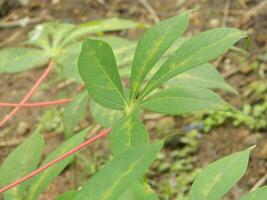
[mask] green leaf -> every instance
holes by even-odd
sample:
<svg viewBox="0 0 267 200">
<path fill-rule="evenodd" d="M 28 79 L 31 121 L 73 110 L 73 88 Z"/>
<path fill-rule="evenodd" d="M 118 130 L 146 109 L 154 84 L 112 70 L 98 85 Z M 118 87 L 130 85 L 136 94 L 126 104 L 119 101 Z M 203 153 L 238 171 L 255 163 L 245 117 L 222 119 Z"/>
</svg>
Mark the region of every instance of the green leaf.
<svg viewBox="0 0 267 200">
<path fill-rule="evenodd" d="M 85 113 L 85 108 L 88 103 L 89 100 L 88 95 L 86 91 L 84 91 L 79 93 L 78 93 L 68 105 L 64 113 L 63 122 L 64 130 L 64 134 L 66 138 L 70 138 L 72 135 L 73 137 L 74 129 L 78 124 L 83 117 Z"/>
<path fill-rule="evenodd" d="M 118 199 L 121 200 L 159 200 L 158 196 L 157 195 L 150 187 L 151 186 L 146 186 L 140 183 L 141 182 L 137 182 L 132 185 L 131 185 L 130 189 L 129 189 Z"/>
<path fill-rule="evenodd" d="M 26 140 L 14 150 L 12 152 L 6 159 L 2 165 L 0 169 L 0 186 L 1 188 L 21 178 L 36 169 L 41 157 L 44 147 L 44 140 L 37 130 L 36 133 L 33 134 Z M 4 193 L 5 200 L 21 200 L 23 196 L 24 191 L 24 184 L 11 189 Z"/>
<path fill-rule="evenodd" d="M 111 109 L 122 110 L 126 104 L 126 99 L 118 71 L 114 55 L 110 46 L 106 43 L 102 41 L 92 40 L 88 39 L 84 41 L 78 63 L 79 68 L 79 72 L 82 78 L 86 85 L 87 89 L 89 93 L 96 102 L 103 106 Z"/>
<path fill-rule="evenodd" d="M 219 200 L 230 190 L 232 186 L 236 184 L 239 179 L 243 176 L 247 168 L 249 157 L 251 150 L 255 147 L 251 147 L 247 149 L 247 150 L 235 153 L 225 157 L 211 164 L 207 167 L 198 175 L 193 184 L 189 196 L 189 200 Z"/>
<path fill-rule="evenodd" d="M 186 40 L 177 50 L 173 55 L 169 57 L 159 70 L 154 75 L 145 88 L 142 94 L 142 97 L 146 96 L 150 92 L 168 80 L 183 72 L 208 62 L 216 58 L 220 55 L 224 53 L 230 48 L 239 40 L 247 36 L 245 32 L 232 28 L 218 28 L 210 30 L 198 34 L 190 39 Z"/>
<path fill-rule="evenodd" d="M 141 177 L 152 163 L 162 146 L 162 143 L 154 143 L 156 144 L 143 145 L 133 148 L 132 148 L 117 156 L 104 167 L 94 176 L 89 180 L 78 194 L 75 199 L 78 200 L 118 200 L 121 195 L 136 181 Z"/>
<path fill-rule="evenodd" d="M 76 42 L 71 45 L 68 46 L 61 51 L 61 54 L 56 57 L 56 59 L 57 63 L 61 66 L 63 70 L 63 74 L 64 78 L 70 79 L 80 83 L 82 81 L 79 74 L 77 64 L 78 66 L 78 59 L 81 47 L 82 47 L 82 43 L 80 42 Z M 133 54 L 136 46 L 136 42 L 135 41 L 131 41 L 123 38 L 113 36 L 109 36 L 107 37 L 96 37 L 95 39 L 103 40 L 104 41 L 108 43 L 112 48 L 119 67 L 124 66 L 130 63 L 131 62 L 133 58 Z M 126 67 L 128 68 L 130 72 L 130 68 Z"/>
<path fill-rule="evenodd" d="M 134 113 L 129 115 L 126 115 L 120 120 L 115 124 L 112 130 L 109 135 L 109 139 L 111 150 L 113 155 L 116 156 L 128 149 L 132 147 L 141 145 L 149 143 L 148 142 L 148 134 L 143 124 Z"/>
<path fill-rule="evenodd" d="M 109 128 L 113 126 L 115 122 L 117 122 L 122 116 L 123 115 L 121 111 L 106 109 L 108 108 L 103 107 L 97 103 L 92 100 L 90 103 L 90 112 L 92 116 L 93 116 L 97 123 L 98 123 L 104 127 L 107 128 Z"/>
<path fill-rule="evenodd" d="M 78 192 L 74 190 L 73 191 L 69 191 L 64 193 L 61 195 L 60 195 L 53 200 L 73 200 L 74 199 Z"/>
<path fill-rule="evenodd" d="M 47 169 L 32 179 L 31 186 L 27 195 L 27 200 L 34 200 L 38 198 L 38 197 L 53 180 L 58 176 L 73 159 L 74 156 L 69 156 L 71 157 L 66 158 L 60 162 L 53 166 Z M 69 151 L 84 141 L 85 137 L 89 130 L 90 129 L 86 129 L 75 135 L 69 139 L 60 146 L 47 157 L 41 165 L 42 166 Z"/>
<path fill-rule="evenodd" d="M 161 113 L 165 114 L 178 115 L 185 114 L 189 113 L 193 111 L 206 110 L 208 109 L 213 110 L 224 110 L 230 106 L 224 101 L 215 93 L 210 90 L 203 88 L 184 87 L 174 87 L 163 90 L 149 97 L 145 100 L 141 106 L 152 111 Z"/>
<path fill-rule="evenodd" d="M 30 48 L 8 48 L 0 51 L 0 74 L 1 72 L 10 73 L 15 73 L 24 71 L 36 67 L 41 66 L 48 62 L 49 58 L 46 56 L 44 51 L 38 49 Z"/>
<path fill-rule="evenodd" d="M 189 70 L 179 75 L 167 82 L 166 81 L 166 85 L 171 86 L 182 86 L 199 87 L 213 89 L 222 89 L 235 93 L 237 93 L 235 89 L 234 89 L 228 84 L 225 81 L 218 71 L 217 71 L 215 67 L 208 63 L 207 63 L 197 67 Z"/>
<path fill-rule="evenodd" d="M 139 89 L 147 74 L 160 58 L 166 51 L 185 30 L 188 24 L 188 16 L 189 12 L 185 12 L 185 13 L 163 21 L 157 24 L 151 28 L 146 31 L 139 40 L 137 46 L 132 66 L 131 83 L 131 88 L 130 95 L 131 97 L 135 96 Z"/>
<path fill-rule="evenodd" d="M 267 194 L 267 186 L 259 188 L 256 190 L 251 192 L 244 196 L 241 200 L 266 200 Z"/>
<path fill-rule="evenodd" d="M 116 31 L 126 29 L 131 29 L 141 27 L 141 24 L 139 23 L 134 22 L 130 20 L 128 20 L 117 18 L 113 18 L 109 19 L 105 19 L 88 22 L 77 26 L 76 30 L 71 33 L 65 40 L 62 44 L 66 44 L 72 41 L 74 41 L 89 34 L 96 33 L 112 31 Z"/>
</svg>

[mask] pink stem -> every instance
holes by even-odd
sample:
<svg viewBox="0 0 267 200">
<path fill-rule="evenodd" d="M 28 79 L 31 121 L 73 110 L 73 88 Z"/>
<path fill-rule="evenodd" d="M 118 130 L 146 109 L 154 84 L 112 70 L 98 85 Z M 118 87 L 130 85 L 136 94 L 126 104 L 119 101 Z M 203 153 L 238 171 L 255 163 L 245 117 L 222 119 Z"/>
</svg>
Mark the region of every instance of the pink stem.
<svg viewBox="0 0 267 200">
<path fill-rule="evenodd" d="M 0 107 L 25 107 L 23 108 L 32 107 L 44 107 L 52 105 L 56 105 L 65 104 L 70 102 L 73 100 L 70 98 L 66 99 L 58 100 L 43 102 L 39 102 L 27 103 L 21 104 L 17 103 L 1 102 L 0 103 Z"/>
<path fill-rule="evenodd" d="M 15 107 L 8 115 L 7 114 L 1 122 L 0 120 L 0 127 L 1 127 L 16 114 L 19 110 L 21 105 L 22 105 L 27 102 L 30 97 L 31 97 L 38 87 L 47 76 L 51 70 L 54 62 L 50 61 L 47 67 L 43 73 L 33 86 L 24 97 L 19 104 L 20 106 Z"/>
<path fill-rule="evenodd" d="M 83 143 L 66 153 L 50 162 L 42 166 L 36 170 L 32 172 L 24 177 L 0 189 L 0 193 L 2 193 L 22 183 L 36 175 L 50 167 L 59 162 L 70 156 L 88 145 L 96 141 L 101 138 L 105 137 L 111 130 L 111 128 L 110 128 L 106 130 L 105 130 L 97 135 L 89 139 Z"/>
</svg>

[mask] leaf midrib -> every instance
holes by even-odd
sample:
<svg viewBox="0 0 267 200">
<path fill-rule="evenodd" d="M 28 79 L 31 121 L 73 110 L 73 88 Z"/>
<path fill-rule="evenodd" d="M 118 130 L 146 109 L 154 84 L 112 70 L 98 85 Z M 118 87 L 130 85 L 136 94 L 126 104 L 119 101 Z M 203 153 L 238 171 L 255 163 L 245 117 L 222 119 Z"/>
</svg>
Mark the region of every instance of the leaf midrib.
<svg viewBox="0 0 267 200">
<path fill-rule="evenodd" d="M 113 81 L 106 72 L 104 68 L 102 67 L 101 62 L 100 64 L 95 55 L 96 54 L 91 54 L 91 55 L 96 63 L 98 64 L 96 65 L 100 66 L 99 68 L 101 69 L 108 79 L 112 84 L 115 88 L 115 89 L 119 95 L 122 99 L 126 107 L 127 104 L 125 97 L 123 97 L 123 96 Z M 120 81 L 120 76 L 119 79 Z M 113 54 L 112 56 L 114 56 Z"/>
<path fill-rule="evenodd" d="M 200 48 L 200 50 L 188 57 L 183 61 L 176 65 L 183 65 L 189 61 L 187 60 L 191 60 L 191 58 L 195 56 L 200 53 L 200 52 L 212 47 L 230 38 L 234 37 L 238 35 L 241 35 L 241 32 L 237 32 L 239 33 L 231 34 L 228 33 L 229 36 L 215 42 L 207 46 L 205 47 L 207 48 Z M 142 98 L 146 95 L 150 93 L 153 88 L 158 85 L 159 82 L 161 82 L 161 80 L 166 78 L 170 74 L 178 68 L 176 68 L 172 67 L 166 74 L 168 74 L 164 76 L 163 74 L 160 78 L 153 82 L 151 82 L 150 87 L 148 84 L 145 90 L 144 88 L 143 94 L 146 94 L 142 96 Z M 151 81 L 154 78 L 157 73 L 152 77 Z M 181 72 L 176 75 L 183 73 Z M 159 70 L 162 69 L 161 67 Z M 181 48 L 180 46 L 179 48 Z M 173 63 L 172 65 L 174 65 Z M 163 65 L 164 67 L 164 64 Z"/>
<path fill-rule="evenodd" d="M 121 173 L 119 178 L 117 178 L 115 183 L 113 183 L 111 187 L 107 190 L 103 194 L 101 199 L 104 200 L 109 200 L 110 196 L 110 193 L 111 195 L 113 190 L 114 192 L 114 188 L 116 188 L 130 172 L 134 170 L 134 169 L 140 162 L 145 156 L 145 154 L 144 154 L 141 156 L 134 162 L 130 166 L 125 172 Z"/>
<path fill-rule="evenodd" d="M 142 69 L 141 67 L 141 72 L 137 70 L 138 75 L 139 75 L 137 80 L 134 80 L 139 84 L 135 84 L 137 85 L 133 88 L 132 95 L 133 93 L 133 99 L 136 94 L 136 90 L 137 92 L 138 90 L 139 89 L 141 84 L 138 82 L 141 80 L 141 76 L 143 76 L 143 75 L 146 70 L 145 70 L 148 64 L 151 60 L 159 48 L 159 47 L 163 42 L 164 38 L 166 38 L 166 35 L 170 33 L 168 32 L 177 24 L 172 24 L 174 25 L 171 25 L 165 33 L 165 34 L 162 35 L 161 39 L 157 41 L 155 46 L 158 48 L 153 48 L 153 50 L 148 59 L 147 58 L 144 64 Z M 136 68 L 137 69 L 138 69 L 137 65 Z"/>
</svg>

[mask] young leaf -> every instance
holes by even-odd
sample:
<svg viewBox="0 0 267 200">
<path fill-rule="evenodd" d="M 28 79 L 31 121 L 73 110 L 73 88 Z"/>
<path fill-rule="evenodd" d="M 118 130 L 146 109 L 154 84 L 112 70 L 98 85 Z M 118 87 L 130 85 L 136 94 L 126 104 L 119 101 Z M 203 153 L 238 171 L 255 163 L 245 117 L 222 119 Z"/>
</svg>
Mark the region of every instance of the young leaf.
<svg viewBox="0 0 267 200">
<path fill-rule="evenodd" d="M 149 143 L 148 142 L 148 134 L 143 124 L 134 113 L 129 115 L 126 115 L 120 120 L 115 124 L 112 130 L 109 135 L 109 139 L 111 150 L 113 155 L 116 156 L 120 154 L 126 150 L 132 147 L 141 145 Z"/>
<path fill-rule="evenodd" d="M 60 195 L 53 200 L 73 200 L 74 199 L 78 192 L 74 190 L 73 191 L 69 191 L 64 193 L 61 195 Z"/>
<path fill-rule="evenodd" d="M 118 71 L 114 55 L 110 46 L 106 43 L 102 41 L 92 40 L 88 39 L 84 41 L 78 63 L 79 68 L 79 72 L 82 78 L 86 85 L 87 89 L 89 93 L 96 102 L 103 106 L 111 109 L 122 110 L 126 104 L 126 99 Z"/>
<path fill-rule="evenodd" d="M 208 63 L 207 63 L 200 66 L 187 71 L 184 73 L 180 74 L 169 81 L 165 83 L 167 84 L 165 85 L 172 86 L 184 86 L 197 87 L 213 89 L 223 89 L 231 92 L 236 93 L 235 89 L 234 89 L 228 84 L 225 81 L 218 71 L 217 71 L 215 67 Z"/>
<path fill-rule="evenodd" d="M 141 106 L 152 111 L 161 113 L 165 114 L 176 115 L 186 114 L 193 111 L 206 110 L 208 109 L 213 110 L 224 110 L 230 106 L 215 93 L 210 90 L 203 88 L 184 87 L 174 87 L 163 90 L 149 97 L 145 100 Z"/>
<path fill-rule="evenodd" d="M 63 170 L 73 159 L 74 156 L 70 156 L 53 166 L 47 169 L 32 179 L 31 186 L 27 195 L 27 200 L 34 200 L 38 198 L 38 197 L 45 189 Z M 41 165 L 42 166 L 67 152 L 81 143 L 84 139 L 89 130 L 90 129 L 86 129 L 75 135 L 69 139 L 65 142 L 47 157 Z"/>
<path fill-rule="evenodd" d="M 73 136 L 74 129 L 78 124 L 83 117 L 85 113 L 85 108 L 88 103 L 88 95 L 86 91 L 82 91 L 84 92 L 79 93 L 75 96 L 74 97 L 71 103 L 68 104 L 64 113 L 63 122 L 64 130 L 64 134 L 67 139 Z"/>
<path fill-rule="evenodd" d="M 59 44 L 63 41 L 76 26 L 76 25 L 68 23 L 48 22 L 47 23 L 39 24 L 31 31 L 29 32 L 28 37 L 29 38 L 25 43 L 25 44 L 34 46 L 39 47 L 46 51 L 50 52 L 48 51 L 52 49 L 60 48 Z"/>
<path fill-rule="evenodd" d="M 190 39 L 186 40 L 176 51 L 173 55 L 169 57 L 159 70 L 154 75 L 145 88 L 142 94 L 142 98 L 143 97 L 162 84 L 168 80 L 179 74 L 195 67 L 199 66 L 212 60 L 224 53 L 230 48 L 239 40 L 246 37 L 246 33 L 237 29 L 231 28 L 217 28 L 215 29 L 209 30 L 198 34 Z"/>
<path fill-rule="evenodd" d="M 165 52 L 175 41 L 185 30 L 188 24 L 188 17 L 189 11 L 182 14 L 166 20 L 159 23 L 154 26 L 146 31 L 139 40 L 137 46 L 134 57 L 132 66 L 131 83 L 131 87 L 130 96 L 133 97 L 137 92 L 140 86 L 148 73 L 155 64 Z"/>
<path fill-rule="evenodd" d="M 0 169 L 0 187 L 3 187 L 7 185 L 33 171 L 37 166 L 40 160 L 44 147 L 44 141 L 41 135 L 37 132 L 33 134 L 25 141 L 14 150 L 6 159 L 2 165 Z M 23 185 L 20 185 L 5 192 L 4 195 L 5 200 L 23 199 L 22 198 L 24 190 Z"/>
<path fill-rule="evenodd" d="M 248 163 L 250 153 L 253 148 L 253 146 L 244 151 L 235 153 L 221 159 L 211 164 L 202 171 L 196 178 L 192 186 L 189 196 L 189 200 L 220 200 L 230 189 L 244 174 L 246 170 Z"/>
<path fill-rule="evenodd" d="M 39 24 L 35 26 L 33 30 L 31 30 L 28 34 L 28 40 L 23 43 L 30 46 L 35 46 L 44 50 L 46 50 L 50 49 L 51 45 L 50 43 L 49 36 L 51 34 L 51 30 L 55 32 L 55 30 L 51 27 L 53 27 L 53 23 L 42 23 L 44 24 Z"/>
<path fill-rule="evenodd" d="M 36 67 L 41 66 L 48 62 L 49 58 L 45 55 L 44 51 L 38 49 L 30 48 L 8 48 L 0 51 L 0 74 L 1 72 L 10 73 L 15 73 L 20 72 Z"/>
<path fill-rule="evenodd" d="M 82 189 L 77 195 L 75 199 L 78 200 L 118 200 L 121 195 L 141 176 L 142 176 L 151 164 L 156 157 L 157 154 L 162 147 L 162 143 L 154 143 L 156 144 L 143 145 L 129 149 L 116 157 L 111 161 L 104 167 L 94 176 L 85 185 Z"/>
<path fill-rule="evenodd" d="M 157 195 L 149 186 L 145 186 L 139 182 L 137 182 L 132 185 L 131 185 L 130 189 L 129 189 L 118 199 L 121 200 L 159 200 L 158 196 Z"/>
<path fill-rule="evenodd" d="M 242 198 L 240 199 L 243 200 L 266 200 L 267 196 L 267 186 L 263 187 L 262 187 L 254 191 L 249 193 Z"/>
<path fill-rule="evenodd" d="M 90 112 L 96 121 L 98 123 L 104 127 L 107 128 L 109 128 L 113 126 L 115 122 L 116 122 L 122 117 L 123 113 L 119 111 L 115 110 L 110 110 L 104 107 L 103 107 L 92 100 L 90 103 Z"/>
</svg>

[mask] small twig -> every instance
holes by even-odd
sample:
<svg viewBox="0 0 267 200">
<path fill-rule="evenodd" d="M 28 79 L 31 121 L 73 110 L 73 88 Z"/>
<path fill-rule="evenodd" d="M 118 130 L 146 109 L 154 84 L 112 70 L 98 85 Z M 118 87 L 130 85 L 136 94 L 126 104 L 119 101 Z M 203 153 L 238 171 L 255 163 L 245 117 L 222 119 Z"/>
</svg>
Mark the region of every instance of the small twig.
<svg viewBox="0 0 267 200">
<path fill-rule="evenodd" d="M 250 191 L 251 191 L 251 192 L 255 190 L 264 184 L 267 180 L 267 174 L 266 174 L 256 182 L 256 185 L 255 183 L 253 187 L 252 187 Z"/>
<path fill-rule="evenodd" d="M 226 4 L 225 5 L 223 17 L 222 22 L 222 26 L 226 26 L 229 13 L 230 5 L 230 1 L 228 0 L 226 0 Z"/>
<path fill-rule="evenodd" d="M 242 27 L 246 24 L 254 17 L 255 17 L 261 13 L 267 5 L 267 0 L 263 0 L 263 1 L 259 3 L 259 4 L 248 11 L 243 15 L 242 19 L 237 25 L 238 28 Z"/>
<path fill-rule="evenodd" d="M 24 141 L 25 138 L 14 138 L 16 139 L 7 140 L 3 139 L 6 140 L 1 142 L 0 140 L 0 148 L 5 148 L 19 145 L 20 144 Z M 44 136 L 45 139 L 49 139 L 52 138 L 63 135 L 55 132 L 48 132 L 50 133 L 46 133 Z"/>
<path fill-rule="evenodd" d="M 102 127 L 98 124 L 92 129 L 91 134 L 96 134 L 101 128 Z"/>
<path fill-rule="evenodd" d="M 38 87 L 47 76 L 51 70 L 54 62 L 50 61 L 47 67 L 43 73 L 33 86 L 24 97 L 19 104 L 22 105 L 26 103 L 30 97 L 31 97 Z M 2 121 L 0 121 L 0 127 L 1 127 L 9 120 L 19 111 L 20 107 L 21 106 L 18 106 L 14 108 L 10 113 L 6 115 Z"/>
<path fill-rule="evenodd" d="M 238 0 L 239 4 L 244 8 L 247 8 L 248 7 L 245 1 L 243 0 Z"/>
<path fill-rule="evenodd" d="M 90 144 L 106 136 L 111 130 L 111 128 L 102 132 L 86 141 L 78 146 L 74 148 L 68 152 L 46 164 L 22 178 L 0 189 L 0 193 L 2 193 L 10 189 L 15 187 L 20 184 L 24 182 L 38 174 L 50 167 L 61 161 L 77 152 Z"/>
<path fill-rule="evenodd" d="M 0 28 L 7 28 L 17 26 L 21 26 L 23 27 L 29 24 L 38 23 L 42 21 L 44 19 L 39 17 L 35 18 L 24 17 L 24 18 L 14 21 L 8 22 L 4 22 L 0 23 Z"/>
<path fill-rule="evenodd" d="M 21 31 L 17 31 L 15 32 L 10 36 L 6 39 L 0 43 L 0 47 L 1 47 L 16 40 L 19 36 L 21 36 L 23 31 L 19 30 Z"/>
<path fill-rule="evenodd" d="M 225 79 L 226 79 L 234 75 L 239 72 L 239 68 L 231 68 L 233 69 L 229 70 L 222 74 Z"/>
<path fill-rule="evenodd" d="M 0 102 L 0 107 L 20 107 L 24 108 L 33 107 L 44 107 L 52 105 L 57 105 L 66 104 L 72 101 L 72 99 L 70 98 L 66 99 L 58 100 L 43 102 L 38 102 L 28 103 L 20 104 L 16 103 Z"/>
<path fill-rule="evenodd" d="M 155 11 L 147 1 L 148 0 L 138 0 L 147 10 L 151 15 L 155 23 L 158 23 L 160 20 L 156 12 Z"/>
</svg>

